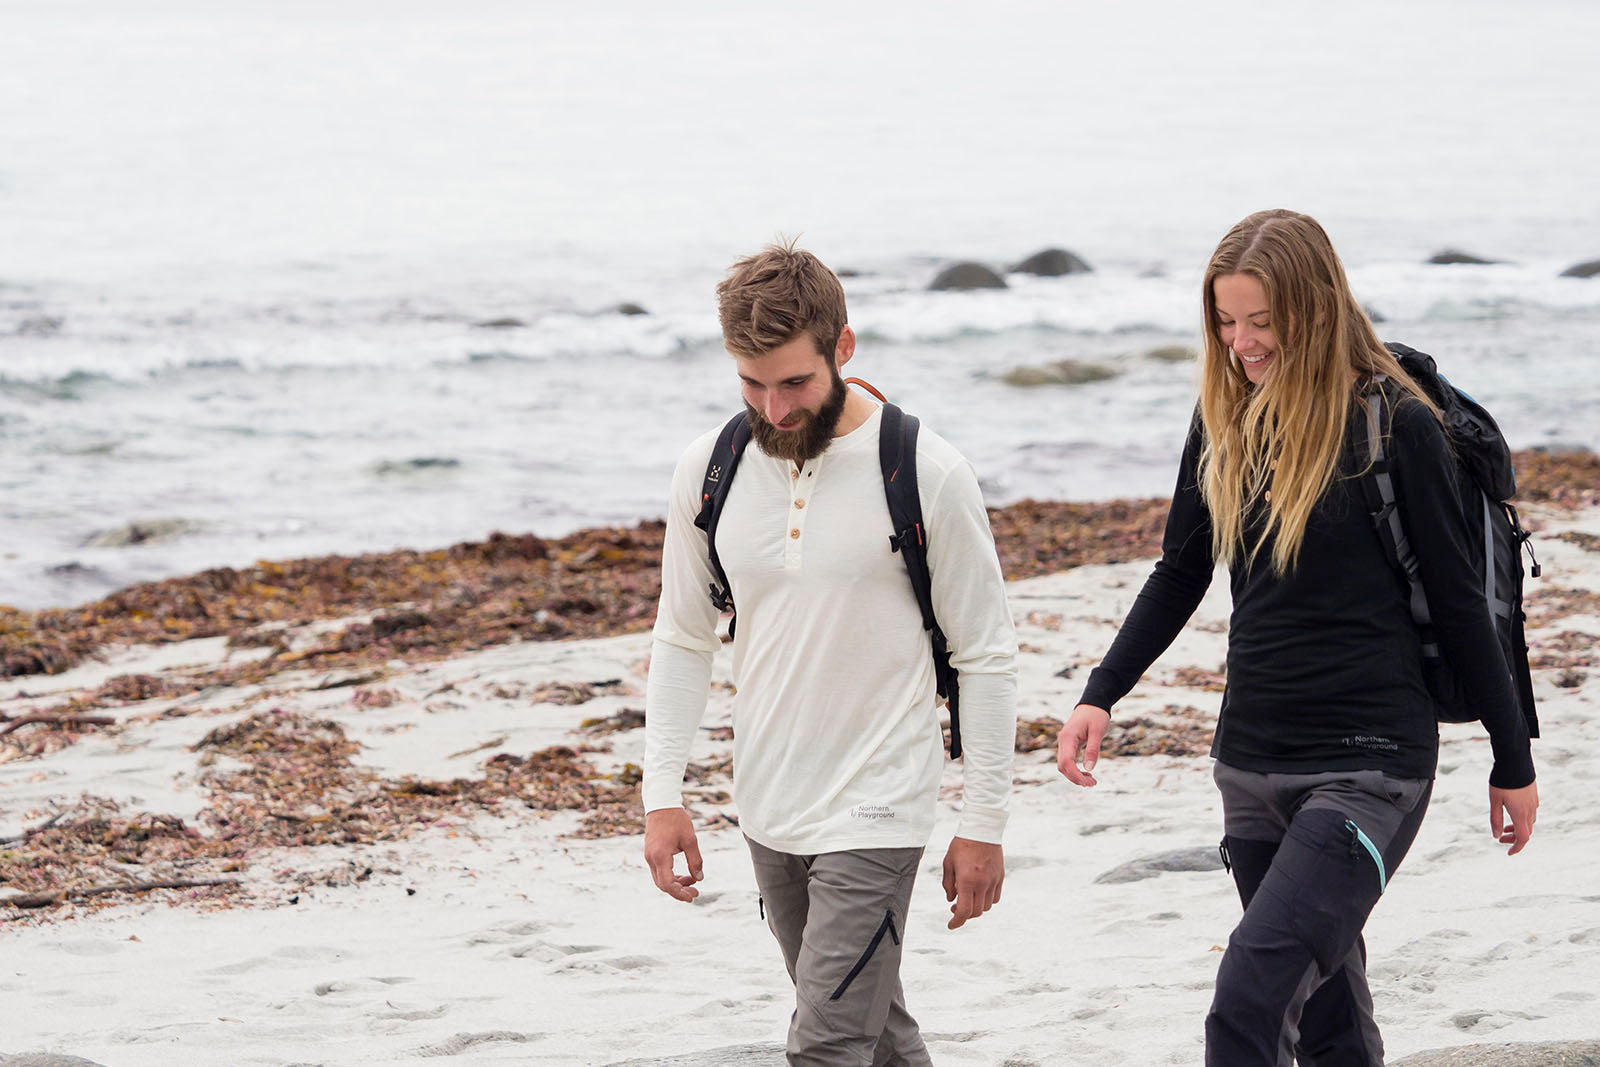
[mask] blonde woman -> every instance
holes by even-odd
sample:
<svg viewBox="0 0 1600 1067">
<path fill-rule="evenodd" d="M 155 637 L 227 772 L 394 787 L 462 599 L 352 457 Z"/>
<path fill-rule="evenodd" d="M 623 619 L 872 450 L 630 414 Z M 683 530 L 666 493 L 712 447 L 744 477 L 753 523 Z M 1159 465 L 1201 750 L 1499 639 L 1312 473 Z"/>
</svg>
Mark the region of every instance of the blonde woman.
<svg viewBox="0 0 1600 1067">
<path fill-rule="evenodd" d="M 1112 709 L 1174 638 L 1202 599 L 1218 560 L 1228 563 L 1233 605 L 1228 638 L 1227 679 L 1212 754 L 1224 808 L 1223 848 L 1245 909 L 1222 958 L 1206 1027 L 1206 1064 L 1236 1067 L 1301 1064 L 1381 1065 L 1383 1052 L 1365 976 L 1364 922 L 1413 841 L 1429 802 L 1439 745 L 1434 710 L 1423 680 L 1420 640 L 1355 478 L 1366 464 L 1356 421 L 1365 389 L 1389 390 L 1389 452 L 1440 645 L 1470 690 L 1493 747 L 1489 800 L 1491 831 L 1515 855 L 1528 841 L 1539 805 L 1528 734 L 1473 573 L 1450 449 L 1436 409 L 1377 338 L 1321 225 L 1306 215 L 1278 210 L 1249 215 L 1225 236 L 1210 260 L 1203 284 L 1205 351 L 1200 403 L 1182 458 L 1160 558 L 1060 736 L 1058 766 L 1073 783 L 1088 787 Z"/>
</svg>

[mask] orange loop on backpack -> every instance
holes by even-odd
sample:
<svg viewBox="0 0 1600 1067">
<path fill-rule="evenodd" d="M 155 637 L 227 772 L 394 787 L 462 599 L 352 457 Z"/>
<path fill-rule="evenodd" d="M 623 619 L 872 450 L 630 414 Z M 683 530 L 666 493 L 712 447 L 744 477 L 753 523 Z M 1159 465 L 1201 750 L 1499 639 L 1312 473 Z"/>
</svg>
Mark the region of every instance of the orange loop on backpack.
<svg viewBox="0 0 1600 1067">
<path fill-rule="evenodd" d="M 873 395 L 879 401 L 883 403 L 887 403 L 887 399 L 882 393 L 869 383 L 862 379 L 854 377 L 844 379 L 847 385 L 851 384 L 858 385 Z"/>
</svg>

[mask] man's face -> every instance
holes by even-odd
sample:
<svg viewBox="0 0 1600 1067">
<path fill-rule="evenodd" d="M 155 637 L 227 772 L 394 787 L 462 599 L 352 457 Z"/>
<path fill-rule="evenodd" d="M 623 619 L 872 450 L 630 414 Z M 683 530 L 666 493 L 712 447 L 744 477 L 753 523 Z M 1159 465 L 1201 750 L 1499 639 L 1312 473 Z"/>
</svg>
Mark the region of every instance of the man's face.
<svg viewBox="0 0 1600 1067">
<path fill-rule="evenodd" d="M 820 355 L 811 336 L 803 334 L 759 357 L 735 356 L 755 440 L 765 453 L 800 464 L 821 454 L 831 441 L 847 399 L 847 390 L 839 371 Z"/>
</svg>

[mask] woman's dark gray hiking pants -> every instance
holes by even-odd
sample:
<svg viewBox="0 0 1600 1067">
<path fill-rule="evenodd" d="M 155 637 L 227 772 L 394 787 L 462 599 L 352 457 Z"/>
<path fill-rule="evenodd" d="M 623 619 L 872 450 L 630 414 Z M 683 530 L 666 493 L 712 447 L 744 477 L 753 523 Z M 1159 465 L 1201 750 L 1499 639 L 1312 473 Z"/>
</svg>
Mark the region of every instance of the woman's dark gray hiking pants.
<svg viewBox="0 0 1600 1067">
<path fill-rule="evenodd" d="M 1266 774 L 1244 771 L 1218 762 L 1213 771 L 1224 805 L 1224 851 L 1245 909 L 1220 964 L 1213 1003 L 1205 1023 L 1207 1067 L 1291 1067 L 1297 1056 L 1300 1067 L 1383 1067 L 1383 1050 L 1365 974 L 1364 923 L 1414 839 L 1431 796 L 1432 780 L 1396 778 L 1374 770 L 1307 774 Z"/>
<path fill-rule="evenodd" d="M 788 1034 L 787 1063 L 812 1067 L 932 1067 L 915 1020 L 906 1011 L 899 975 L 905 917 L 923 848 L 849 850 L 811 855 L 794 855 L 769 849 L 747 838 L 765 918 L 779 943 L 788 972 L 796 987 L 796 1006 Z"/>
</svg>

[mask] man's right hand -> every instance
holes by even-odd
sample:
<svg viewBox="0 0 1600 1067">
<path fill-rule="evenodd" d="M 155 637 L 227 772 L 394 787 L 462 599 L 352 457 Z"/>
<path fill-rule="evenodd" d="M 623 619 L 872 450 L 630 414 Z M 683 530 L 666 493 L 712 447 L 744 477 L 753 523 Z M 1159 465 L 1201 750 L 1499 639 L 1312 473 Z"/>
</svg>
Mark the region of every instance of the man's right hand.
<svg viewBox="0 0 1600 1067">
<path fill-rule="evenodd" d="M 691 903 L 700 893 L 692 886 L 703 879 L 703 866 L 695 832 L 688 812 L 681 807 L 657 809 L 646 814 L 645 843 L 645 858 L 656 886 L 677 900 Z M 683 876 L 674 874 L 674 858 L 679 853 L 685 854 L 689 872 Z"/>
<path fill-rule="evenodd" d="M 1058 733 L 1058 770 L 1073 783 L 1082 787 L 1092 787 L 1098 783 L 1091 772 L 1098 761 L 1101 744 L 1109 726 L 1110 714 L 1108 710 L 1087 704 L 1079 704 Z M 1082 763 L 1077 762 L 1081 750 L 1083 754 Z"/>
</svg>

